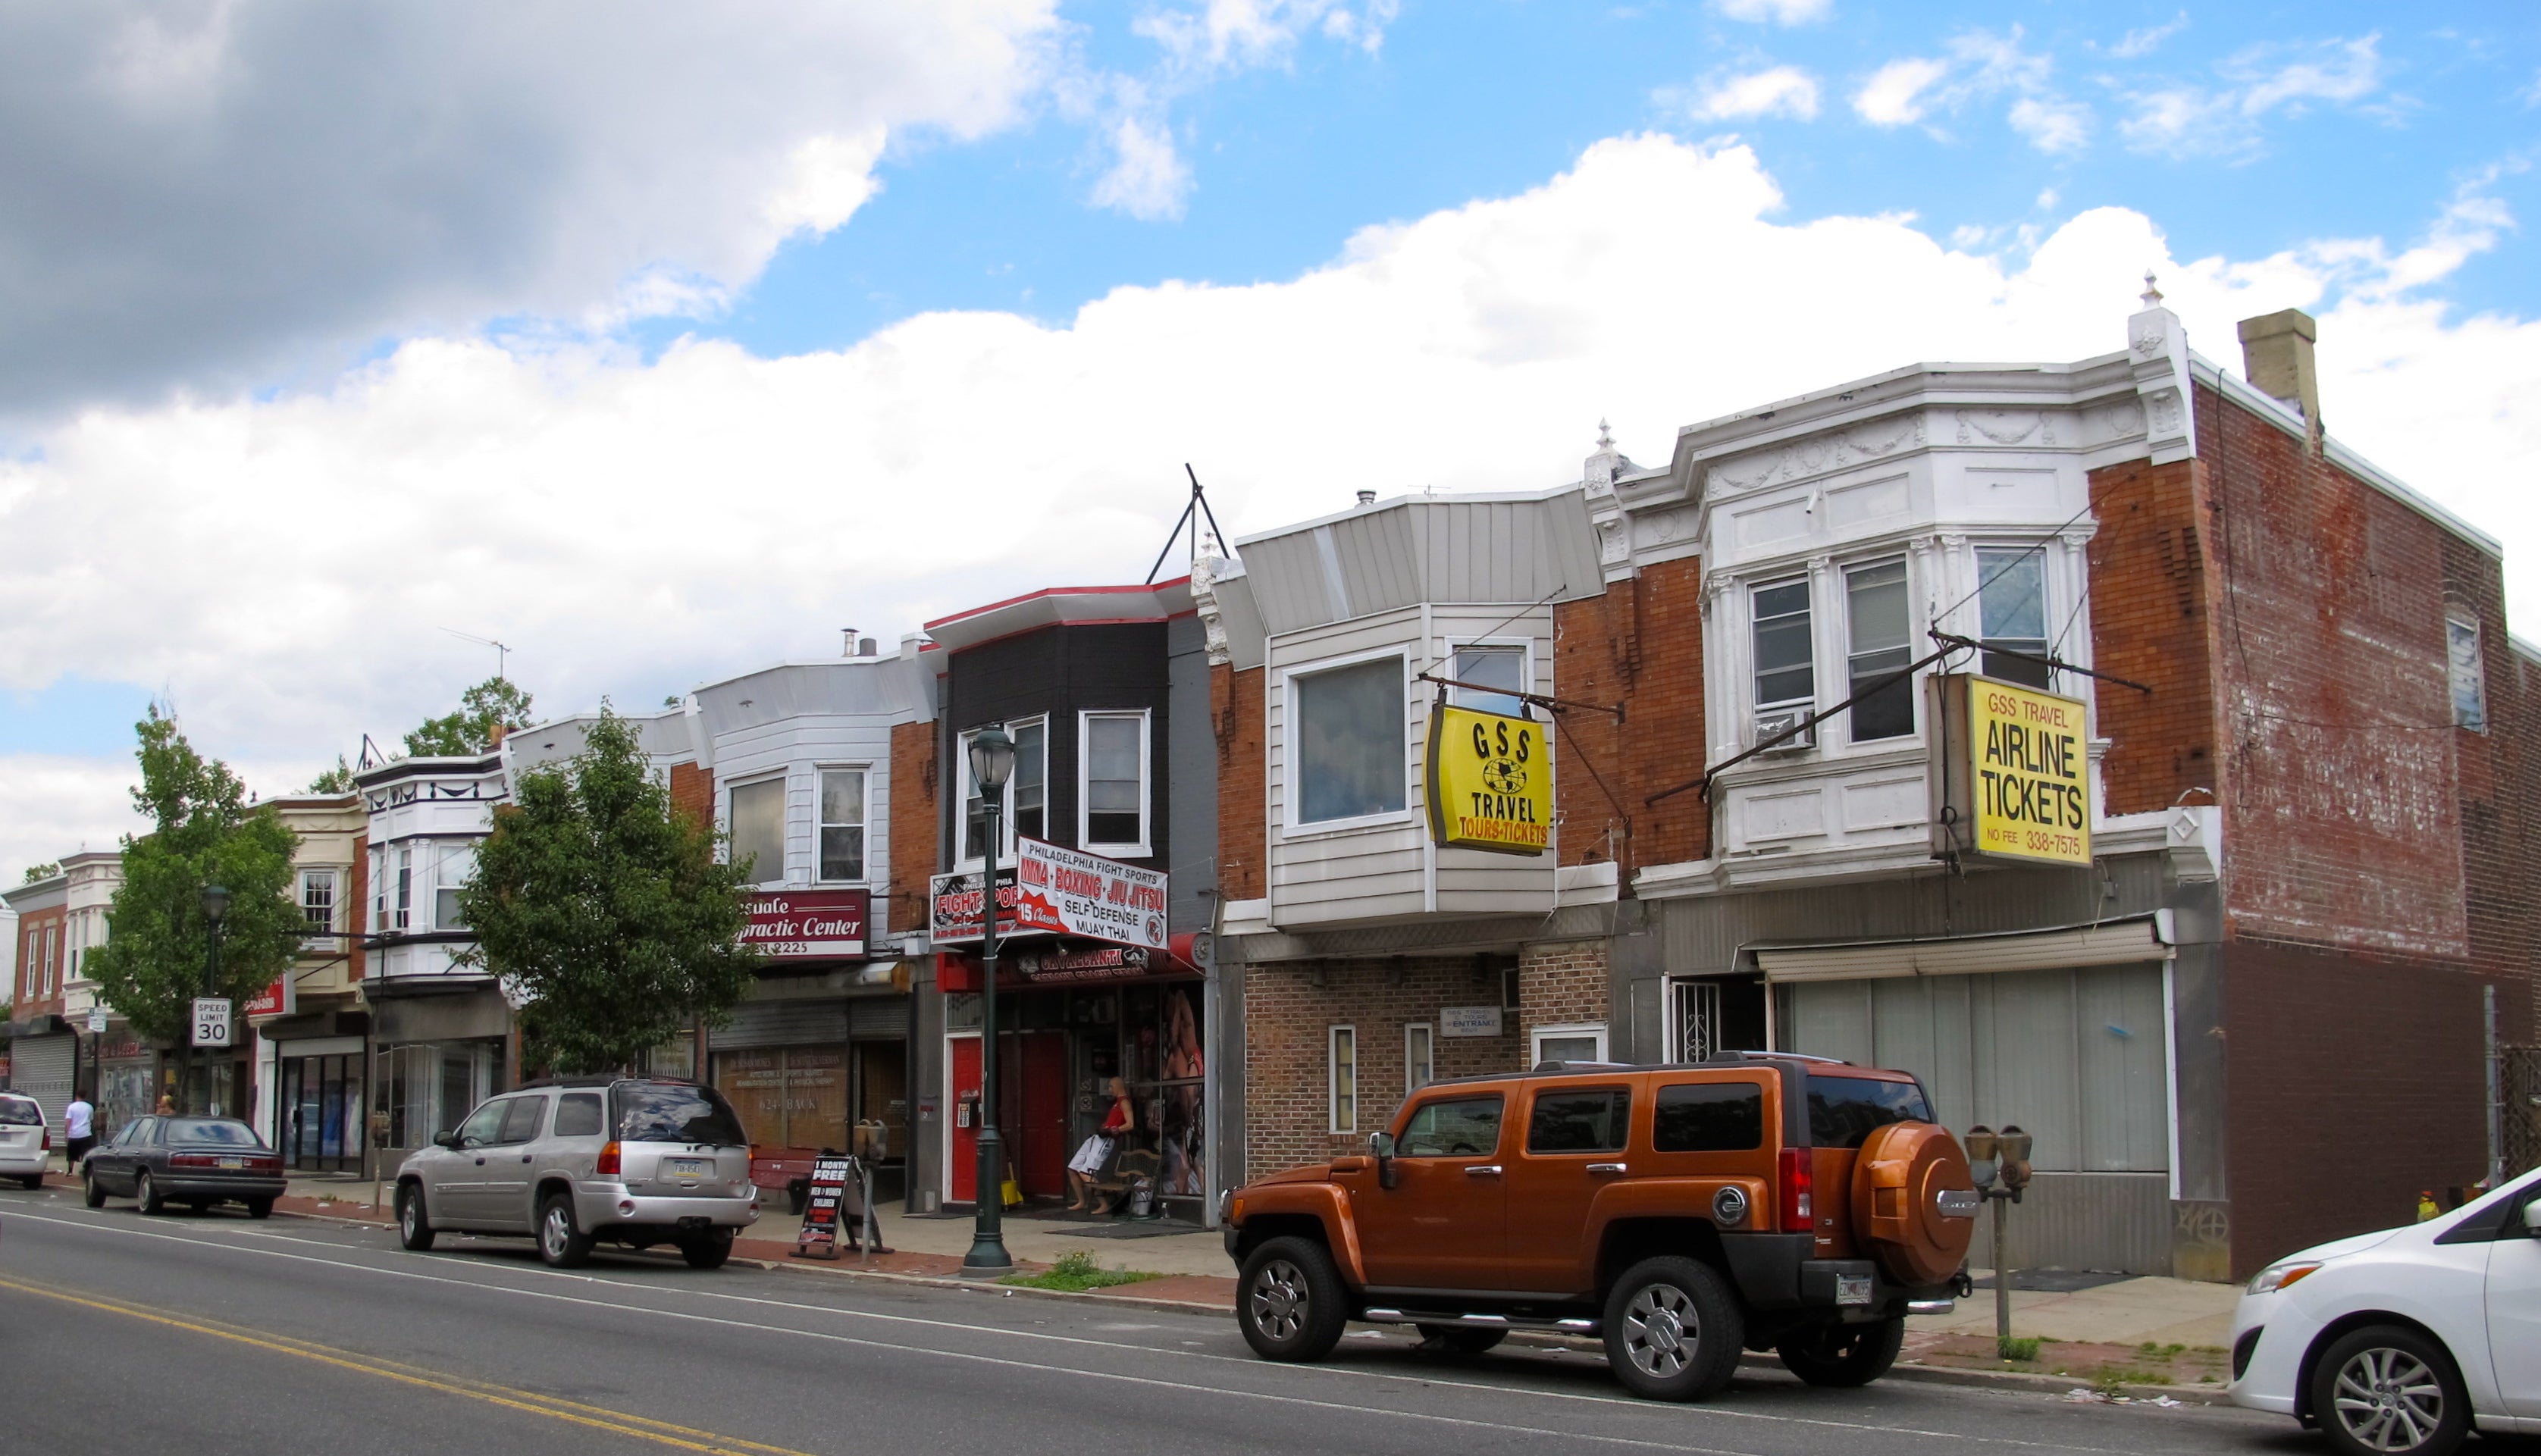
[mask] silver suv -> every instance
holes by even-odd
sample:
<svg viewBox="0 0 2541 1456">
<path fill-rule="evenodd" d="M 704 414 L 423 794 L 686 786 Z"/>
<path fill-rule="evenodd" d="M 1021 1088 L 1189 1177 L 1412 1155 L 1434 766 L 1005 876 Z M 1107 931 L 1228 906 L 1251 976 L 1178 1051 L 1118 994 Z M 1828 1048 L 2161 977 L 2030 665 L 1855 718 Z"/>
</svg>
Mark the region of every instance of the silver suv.
<svg viewBox="0 0 2541 1456">
<path fill-rule="evenodd" d="M 440 1231 L 534 1235 L 544 1263 L 561 1269 L 581 1266 L 602 1237 L 633 1250 L 675 1244 L 693 1268 L 714 1269 L 727 1262 L 736 1231 L 758 1220 L 758 1191 L 750 1179 L 748 1137 L 731 1107 L 714 1089 L 682 1080 L 595 1078 L 535 1082 L 481 1104 L 455 1129 L 407 1157 L 397 1171 L 396 1206 L 402 1243 L 407 1250 L 429 1250 Z"/>
</svg>

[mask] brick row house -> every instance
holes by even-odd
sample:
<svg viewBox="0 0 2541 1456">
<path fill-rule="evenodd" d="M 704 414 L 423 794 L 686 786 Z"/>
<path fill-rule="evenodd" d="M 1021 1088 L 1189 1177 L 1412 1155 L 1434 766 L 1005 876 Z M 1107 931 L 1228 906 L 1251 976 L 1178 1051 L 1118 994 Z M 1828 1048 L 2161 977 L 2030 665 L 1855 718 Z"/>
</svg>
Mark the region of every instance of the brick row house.
<svg viewBox="0 0 2541 1456">
<path fill-rule="evenodd" d="M 1225 1029 L 1231 1181 L 1356 1146 L 1422 1078 L 1573 1057 L 1693 1059 L 1765 1046 L 1915 1069 L 1951 1126 L 2017 1123 L 2036 1134 L 2039 1178 L 2012 1228 L 2020 1263 L 2226 1279 L 2319 1238 L 2406 1220 L 2420 1189 L 2467 1185 L 2490 1171 L 2483 1042 L 2491 1003 L 2508 1041 L 2534 1036 L 2532 650 L 2506 634 L 2498 545 L 2351 452 L 2320 427 L 2309 319 L 2289 312 L 2243 325 L 2244 379 L 2191 351 L 2180 322 L 2150 293 L 2115 352 L 2068 364 L 1914 366 L 1683 428 L 1664 467 L 1640 468 L 1601 440 L 1578 484 L 1529 499 L 1412 496 L 1249 539 L 1198 572 L 1218 726 Z M 1423 715 L 1491 689 L 1533 692 L 1554 744 L 1556 826 L 1540 861 L 1438 848 L 1421 820 Z M 2028 853 L 1997 846 L 1971 795 L 2000 791 L 1976 725 L 2011 703 L 2074 718 L 2058 739 L 2072 785 Z M 1996 818 L 2047 802 L 1996 800 Z"/>
</svg>

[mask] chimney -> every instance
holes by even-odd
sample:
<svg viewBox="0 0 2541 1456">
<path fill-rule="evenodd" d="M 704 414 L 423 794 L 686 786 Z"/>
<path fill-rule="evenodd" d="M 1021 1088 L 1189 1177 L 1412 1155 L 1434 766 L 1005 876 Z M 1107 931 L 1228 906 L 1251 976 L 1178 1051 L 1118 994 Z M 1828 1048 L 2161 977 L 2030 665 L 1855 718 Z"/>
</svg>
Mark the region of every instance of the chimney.
<svg viewBox="0 0 2541 1456">
<path fill-rule="evenodd" d="M 1371 506 L 1376 502 L 1377 492 L 1372 489 L 1358 489 L 1356 493 L 1357 505 L 1361 507 Z"/>
<path fill-rule="evenodd" d="M 2299 409 L 2315 440 L 2321 433 L 2320 404 L 2314 355 L 2317 328 L 2315 321 L 2303 311 L 2289 309 L 2240 322 L 2237 328 L 2244 354 L 2244 375 L 2252 385 L 2275 398 Z"/>
</svg>

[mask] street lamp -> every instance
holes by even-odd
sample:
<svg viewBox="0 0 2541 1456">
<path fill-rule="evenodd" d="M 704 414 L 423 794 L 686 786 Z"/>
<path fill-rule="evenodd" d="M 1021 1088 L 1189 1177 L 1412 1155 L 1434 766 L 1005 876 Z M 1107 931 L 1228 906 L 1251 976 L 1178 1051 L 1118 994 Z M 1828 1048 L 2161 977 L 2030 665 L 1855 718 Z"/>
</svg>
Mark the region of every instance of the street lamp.
<svg viewBox="0 0 2541 1456">
<path fill-rule="evenodd" d="M 209 948 L 205 988 L 205 996 L 219 995 L 221 947 L 225 931 L 225 918 L 231 903 L 231 893 L 223 886 L 214 884 L 206 887 L 201 896 L 201 909 L 209 928 Z M 192 1045 L 189 1015 L 188 1063 L 200 1061 L 199 1055 Z M 206 1109 L 209 1101 L 209 1073 L 206 1068 L 203 1078 Z"/>
<path fill-rule="evenodd" d="M 1014 743 L 1001 727 L 993 725 L 974 735 L 969 747 L 970 773 L 980 795 L 984 837 L 981 957 L 982 965 L 981 1108 L 977 1147 L 975 1243 L 962 1261 L 965 1272 L 1001 1274 L 1014 1264 L 1002 1240 L 1002 1191 L 1004 1159 L 995 1118 L 998 1105 L 996 991 L 998 931 L 997 876 L 1001 832 L 1002 793 L 1014 764 Z"/>
</svg>

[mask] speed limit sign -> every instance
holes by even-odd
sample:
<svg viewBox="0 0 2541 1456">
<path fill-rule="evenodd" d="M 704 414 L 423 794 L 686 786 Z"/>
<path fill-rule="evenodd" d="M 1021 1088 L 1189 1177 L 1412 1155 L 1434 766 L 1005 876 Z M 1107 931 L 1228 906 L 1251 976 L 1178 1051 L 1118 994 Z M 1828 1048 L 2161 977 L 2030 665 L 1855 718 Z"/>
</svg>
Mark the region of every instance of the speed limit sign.
<svg viewBox="0 0 2541 1456">
<path fill-rule="evenodd" d="M 191 1046 L 200 1047 L 229 1047 L 232 1043 L 232 1002 L 224 997 L 199 997 L 192 1002 Z"/>
</svg>

